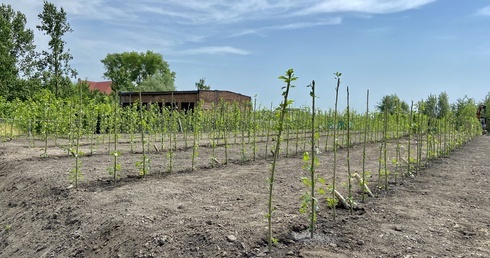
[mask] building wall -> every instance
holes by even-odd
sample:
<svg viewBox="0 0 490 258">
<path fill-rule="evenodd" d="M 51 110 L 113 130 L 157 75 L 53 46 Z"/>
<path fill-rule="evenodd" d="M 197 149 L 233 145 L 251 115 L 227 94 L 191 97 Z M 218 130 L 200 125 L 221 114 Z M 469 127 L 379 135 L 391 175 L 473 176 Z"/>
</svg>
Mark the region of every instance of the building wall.
<svg viewBox="0 0 490 258">
<path fill-rule="evenodd" d="M 224 102 L 250 102 L 251 98 L 248 96 L 228 91 L 206 90 L 204 91 L 199 91 L 199 99 L 203 101 L 203 109 L 210 109 L 212 108 L 212 104 L 213 102 L 216 106 L 219 102 L 221 98 Z"/>
<path fill-rule="evenodd" d="M 173 106 L 180 110 L 192 109 L 197 106 L 198 101 L 202 101 L 203 105 L 202 106 L 203 109 L 211 109 L 213 102 L 216 106 L 221 99 L 226 102 L 250 102 L 251 98 L 247 96 L 229 91 L 207 90 L 203 90 L 199 91 L 186 91 L 164 92 L 142 92 L 142 100 L 143 104 L 158 103 L 162 106 L 172 106 L 172 99 L 174 104 Z M 135 102 L 139 99 L 139 92 L 133 92 L 129 93 L 121 93 L 121 104 L 125 106 Z"/>
<path fill-rule="evenodd" d="M 162 106 L 172 106 L 171 104 L 173 101 L 175 107 L 180 110 L 187 109 L 191 106 L 193 107 L 198 100 L 197 93 L 189 92 L 185 92 L 163 93 L 164 92 L 156 94 L 157 93 L 142 93 L 142 104 L 158 103 Z M 139 93 L 136 92 L 127 94 L 121 95 L 121 105 L 125 106 L 138 100 L 139 100 Z"/>
<path fill-rule="evenodd" d="M 162 94 L 148 94 L 142 93 L 142 102 L 145 103 L 152 103 L 173 102 L 187 102 L 196 102 L 198 99 L 197 94 L 193 93 L 176 94 L 166 94 L 168 93 Z M 139 99 L 139 93 L 135 93 L 130 95 L 125 95 L 121 96 L 121 102 L 124 103 L 134 103 L 135 101 Z"/>
</svg>

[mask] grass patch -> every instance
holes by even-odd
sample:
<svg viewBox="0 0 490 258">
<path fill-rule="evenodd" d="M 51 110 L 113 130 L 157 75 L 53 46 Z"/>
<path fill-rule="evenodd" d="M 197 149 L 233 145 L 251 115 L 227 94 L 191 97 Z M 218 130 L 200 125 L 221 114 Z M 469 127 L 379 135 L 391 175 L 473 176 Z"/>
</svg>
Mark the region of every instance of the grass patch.
<svg viewBox="0 0 490 258">
<path fill-rule="evenodd" d="M 0 122 L 0 137 L 9 137 L 18 136 L 22 134 L 23 132 L 22 130 L 14 126 L 12 128 L 10 124 L 4 122 Z"/>
</svg>

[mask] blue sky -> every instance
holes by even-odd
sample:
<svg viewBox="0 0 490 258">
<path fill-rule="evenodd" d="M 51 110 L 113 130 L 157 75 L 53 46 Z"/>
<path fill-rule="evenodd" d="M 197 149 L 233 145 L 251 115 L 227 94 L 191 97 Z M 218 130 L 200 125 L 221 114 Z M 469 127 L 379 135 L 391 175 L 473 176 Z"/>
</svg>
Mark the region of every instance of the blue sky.
<svg viewBox="0 0 490 258">
<path fill-rule="evenodd" d="M 350 88 L 351 108 L 364 113 L 366 93 L 370 89 L 370 109 L 385 95 L 396 94 L 408 103 L 425 99 L 430 94 L 448 93 L 451 103 L 466 96 L 481 101 L 490 91 L 490 1 L 484 0 L 461 1 L 457 0 L 215 0 L 141 0 L 137 1 L 107 0 L 53 0 L 54 5 L 65 8 L 73 31 L 64 38 L 74 58 L 71 64 L 82 79 L 103 80 L 104 69 L 100 60 L 110 53 L 151 50 L 162 54 L 176 75 L 177 90 L 193 90 L 195 82 L 204 77 L 212 89 L 229 90 L 252 96 L 263 106 L 278 105 L 281 100 L 281 87 L 285 85 L 276 78 L 292 67 L 298 79 L 290 95 L 296 106 L 310 105 L 311 100 L 306 85 L 315 79 L 317 87 L 317 106 L 325 110 L 334 107 L 335 89 L 334 71 L 343 73 L 339 99 L 339 109 L 346 106 L 346 85 Z M 46 48 L 48 39 L 34 28 L 39 23 L 37 16 L 42 10 L 42 1 L 24 0 L 7 0 L 5 3 L 26 15 L 29 27 L 35 31 L 38 49 Z"/>
</svg>

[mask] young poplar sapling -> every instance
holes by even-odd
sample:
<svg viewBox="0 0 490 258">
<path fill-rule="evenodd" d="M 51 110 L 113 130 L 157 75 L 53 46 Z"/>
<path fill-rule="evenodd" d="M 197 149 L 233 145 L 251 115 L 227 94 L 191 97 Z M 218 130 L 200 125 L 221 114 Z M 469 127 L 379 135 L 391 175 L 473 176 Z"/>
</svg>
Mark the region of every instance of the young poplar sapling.
<svg viewBox="0 0 490 258">
<path fill-rule="evenodd" d="M 277 136 L 275 148 L 273 152 L 273 159 L 270 176 L 268 179 L 269 187 L 268 212 L 266 215 L 268 222 L 268 248 L 270 254 L 272 250 L 272 244 L 276 241 L 272 235 L 272 217 L 274 210 L 272 202 L 273 200 L 273 189 L 275 177 L 276 163 L 280 152 L 281 136 L 282 135 L 285 117 L 289 105 L 292 104 L 292 100 L 288 99 L 290 88 L 295 87 L 290 84 L 298 78 L 294 76 L 294 69 L 289 69 L 286 73 L 286 75 L 280 76 L 279 79 L 283 80 L 287 85 L 281 88 L 283 89 L 282 95 L 284 99 L 280 105 L 281 112 L 279 114 L 278 124 L 276 129 L 277 133 Z"/>
</svg>

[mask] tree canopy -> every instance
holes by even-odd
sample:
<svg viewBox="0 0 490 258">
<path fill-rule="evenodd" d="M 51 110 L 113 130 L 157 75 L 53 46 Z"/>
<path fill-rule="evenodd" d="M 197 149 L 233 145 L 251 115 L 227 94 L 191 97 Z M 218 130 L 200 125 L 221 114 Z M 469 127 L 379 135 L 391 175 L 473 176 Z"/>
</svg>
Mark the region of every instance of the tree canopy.
<svg viewBox="0 0 490 258">
<path fill-rule="evenodd" d="M 175 73 L 170 70 L 168 63 L 164 60 L 162 55 L 149 50 L 146 52 L 128 52 L 108 54 L 105 58 L 101 60 L 106 70 L 104 77 L 113 81 L 112 88 L 114 92 L 127 91 L 134 91 L 138 90 L 147 91 L 153 91 L 174 90 L 175 88 L 174 82 L 175 78 Z"/>
<path fill-rule="evenodd" d="M 76 70 L 72 69 L 68 62 L 74 58 L 70 55 L 69 50 L 65 51 L 65 45 L 66 43 L 62 38 L 65 34 L 72 31 L 71 27 L 67 20 L 67 15 L 63 8 L 58 9 L 54 4 L 44 1 L 43 11 L 38 16 L 42 24 L 35 26 L 46 35 L 50 37 L 48 44 L 49 48 L 49 51 L 42 51 L 42 57 L 39 61 L 40 70 L 43 72 L 42 77 L 46 88 L 52 90 L 56 96 L 60 96 L 62 94 L 69 94 L 71 89 L 72 84 L 69 77 L 75 78 L 77 74 Z"/>
<path fill-rule="evenodd" d="M 388 95 L 384 96 L 380 102 L 376 105 L 376 107 L 380 112 L 384 112 L 386 108 L 387 110 L 390 114 L 395 114 L 397 111 L 397 105 L 400 105 L 400 112 L 404 113 L 408 113 L 410 108 L 409 109 L 409 105 L 404 101 L 401 101 L 397 95 L 395 94 L 391 94 L 393 95 Z"/>
<path fill-rule="evenodd" d="M 426 100 L 419 103 L 419 111 L 424 114 L 432 118 L 441 118 L 445 117 L 450 114 L 451 108 L 451 107 L 449 103 L 449 98 L 446 92 L 441 92 L 438 96 L 431 94 L 430 94 Z"/>
<path fill-rule="evenodd" d="M 446 117 L 450 114 L 451 108 L 450 106 L 448 94 L 445 92 L 441 92 L 438 97 L 437 110 L 437 116 L 438 118 L 442 118 Z"/>
<path fill-rule="evenodd" d="M 476 115 L 477 105 L 474 99 L 466 97 L 462 98 L 458 98 L 455 104 L 454 102 L 451 108 L 454 114 L 457 122 L 457 126 L 470 125 L 471 125 L 471 120 L 475 120 L 477 119 Z"/>
<path fill-rule="evenodd" d="M 436 95 L 430 94 L 426 100 L 423 106 L 424 108 L 420 110 L 424 114 L 432 118 L 438 117 L 437 116 L 437 112 L 438 114 L 437 107 L 437 99 Z"/>
<path fill-rule="evenodd" d="M 10 5 L 1 4 L 0 9 L 0 90 L 3 96 L 8 100 L 19 98 L 23 99 L 28 93 L 30 86 L 35 83 L 27 81 L 33 73 L 35 67 L 34 62 L 35 54 L 34 35 L 32 30 L 26 28 L 26 20 L 25 15 L 20 12 L 15 12 Z"/>
<path fill-rule="evenodd" d="M 199 81 L 195 83 L 195 85 L 198 90 L 210 90 L 210 85 L 207 85 L 205 81 L 205 78 L 201 78 L 200 80 L 199 78 Z"/>
<path fill-rule="evenodd" d="M 175 85 L 174 84 L 174 77 L 172 76 L 168 76 L 159 72 L 159 73 L 150 76 L 140 83 L 139 87 L 141 87 L 141 90 L 145 92 L 156 91 L 175 91 L 176 89 Z"/>
</svg>

